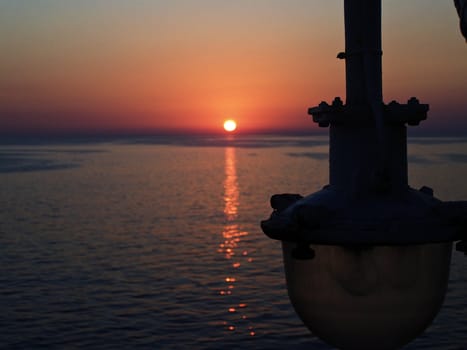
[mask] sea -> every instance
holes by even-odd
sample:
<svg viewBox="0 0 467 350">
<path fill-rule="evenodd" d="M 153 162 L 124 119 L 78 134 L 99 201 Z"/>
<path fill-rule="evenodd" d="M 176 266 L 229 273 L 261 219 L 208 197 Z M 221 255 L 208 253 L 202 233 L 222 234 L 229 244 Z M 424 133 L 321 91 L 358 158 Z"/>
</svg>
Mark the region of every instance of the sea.
<svg viewBox="0 0 467 350">
<path fill-rule="evenodd" d="M 0 349 L 7 349 L 313 349 L 332 349 L 309 331 L 298 318 L 288 298 L 280 242 L 267 238 L 260 229 L 260 221 L 268 218 L 271 212 L 269 198 L 274 193 L 297 193 L 305 195 L 315 192 L 328 183 L 328 136 L 275 136 L 235 135 L 231 136 L 178 136 L 47 138 L 27 139 L 5 142 L 0 145 Z M 410 137 L 408 147 L 410 185 L 415 188 L 426 186 L 433 188 L 436 197 L 446 201 L 467 200 L 467 138 L 437 137 Z M 447 293 L 443 306 L 430 328 L 403 349 L 467 349 L 467 257 L 454 249 Z"/>
</svg>

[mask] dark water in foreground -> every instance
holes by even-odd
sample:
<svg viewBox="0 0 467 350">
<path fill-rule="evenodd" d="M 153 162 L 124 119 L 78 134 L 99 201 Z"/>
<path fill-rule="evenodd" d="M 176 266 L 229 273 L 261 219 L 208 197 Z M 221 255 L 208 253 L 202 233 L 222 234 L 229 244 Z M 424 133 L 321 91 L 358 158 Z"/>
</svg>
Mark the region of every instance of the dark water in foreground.
<svg viewBox="0 0 467 350">
<path fill-rule="evenodd" d="M 270 215 L 269 200 L 270 194 L 286 192 L 308 194 L 317 190 L 327 183 L 327 137 L 268 137 L 231 139 L 183 138 L 130 139 L 103 143 L 90 142 L 4 146 L 0 150 L 0 348 L 69 348 L 246 349 L 330 349 L 303 326 L 289 303 L 285 286 L 280 244 L 265 237 L 260 230 L 259 221 Z M 444 200 L 467 200 L 467 140 L 443 139 L 414 139 L 410 145 L 410 181 L 413 188 L 427 185 L 435 189 L 435 195 Z M 449 287 L 444 306 L 432 326 L 405 349 L 467 349 L 467 258 L 454 251 Z"/>
</svg>

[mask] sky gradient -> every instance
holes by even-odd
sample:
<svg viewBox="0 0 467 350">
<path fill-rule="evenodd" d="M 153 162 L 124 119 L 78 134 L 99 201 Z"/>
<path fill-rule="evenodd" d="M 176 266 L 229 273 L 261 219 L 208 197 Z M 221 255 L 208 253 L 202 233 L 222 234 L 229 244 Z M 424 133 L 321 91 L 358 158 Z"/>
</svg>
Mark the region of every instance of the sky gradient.
<svg viewBox="0 0 467 350">
<path fill-rule="evenodd" d="M 155 132 L 221 132 L 224 119 L 236 119 L 239 132 L 293 131 L 312 131 L 318 128 L 307 115 L 307 108 L 338 96 L 345 97 L 344 62 L 334 58 L 344 47 L 343 0 L 264 0 L 242 1 L 216 0 L 114 0 L 110 1 L 70 0 L 0 0 L 0 133 L 19 132 L 78 132 L 82 131 Z M 467 132 L 467 45 L 460 34 L 456 11 L 451 0 L 383 0 L 383 93 L 385 103 L 395 100 L 402 102 L 413 96 L 430 105 L 429 120 L 421 124 L 425 130 Z"/>
</svg>

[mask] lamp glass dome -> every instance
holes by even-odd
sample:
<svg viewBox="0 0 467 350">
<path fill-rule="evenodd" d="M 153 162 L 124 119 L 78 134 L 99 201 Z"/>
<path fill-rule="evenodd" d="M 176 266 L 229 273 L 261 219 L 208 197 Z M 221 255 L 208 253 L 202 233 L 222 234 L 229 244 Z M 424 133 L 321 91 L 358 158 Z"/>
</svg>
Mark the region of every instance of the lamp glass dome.
<svg viewBox="0 0 467 350">
<path fill-rule="evenodd" d="M 290 299 L 297 313 L 311 332 L 328 343 L 342 349 L 374 350 L 395 349 L 409 342 L 422 333 L 438 313 L 444 299 L 449 273 L 452 243 L 429 244 L 400 246 L 378 246 L 356 247 L 313 245 L 317 257 L 310 260 L 295 260 L 291 254 L 295 244 L 283 242 L 283 250 L 287 285 Z"/>
</svg>

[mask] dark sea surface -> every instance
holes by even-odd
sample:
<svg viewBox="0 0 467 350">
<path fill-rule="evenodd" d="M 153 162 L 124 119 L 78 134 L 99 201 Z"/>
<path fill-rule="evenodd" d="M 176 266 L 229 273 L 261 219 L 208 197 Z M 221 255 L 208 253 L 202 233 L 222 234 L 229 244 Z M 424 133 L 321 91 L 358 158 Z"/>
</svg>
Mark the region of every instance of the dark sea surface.
<svg viewBox="0 0 467 350">
<path fill-rule="evenodd" d="M 0 348 L 113 349 L 149 348 L 156 349 L 331 349 L 308 331 L 296 315 L 287 296 L 280 243 L 269 239 L 261 232 L 259 222 L 270 215 L 269 199 L 271 194 L 288 192 L 306 195 L 322 188 L 328 181 L 328 137 L 239 136 L 228 138 L 163 136 L 68 142 L 25 142 L 0 146 Z M 467 200 L 467 139 L 439 138 L 413 138 L 409 145 L 409 176 L 412 187 L 431 186 L 441 200 Z M 443 307 L 432 325 L 404 349 L 467 349 L 467 258 L 454 250 L 448 290 Z"/>
</svg>

